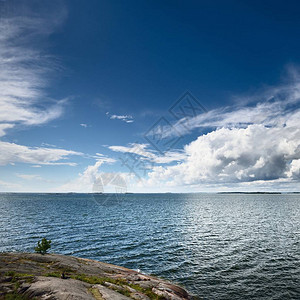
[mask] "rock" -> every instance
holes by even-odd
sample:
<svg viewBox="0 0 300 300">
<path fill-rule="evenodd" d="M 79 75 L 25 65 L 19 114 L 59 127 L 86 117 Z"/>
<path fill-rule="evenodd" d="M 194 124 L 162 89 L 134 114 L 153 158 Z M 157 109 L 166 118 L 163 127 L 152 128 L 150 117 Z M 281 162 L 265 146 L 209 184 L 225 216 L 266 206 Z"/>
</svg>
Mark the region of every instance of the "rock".
<svg viewBox="0 0 300 300">
<path fill-rule="evenodd" d="M 183 288 L 161 279 L 150 276 L 125 268 L 93 260 L 55 254 L 48 254 L 44 255 L 33 253 L 0 253 L 0 299 L 5 298 L 6 295 L 11 294 L 11 299 L 17 298 L 17 294 L 23 295 L 24 297 L 40 299 L 59 300 L 69 299 L 74 300 L 85 299 L 112 300 L 124 300 L 128 299 L 147 300 L 156 298 L 158 295 L 166 299 L 179 300 L 183 300 L 194 299 Z"/>
<path fill-rule="evenodd" d="M 136 300 L 151 300 L 149 297 L 141 293 L 137 292 L 130 294 L 131 298 L 132 298 Z"/>
<path fill-rule="evenodd" d="M 94 300 L 93 295 L 88 291 L 90 285 L 84 282 L 77 280 L 70 279 L 68 280 L 62 280 L 59 278 L 38 276 L 35 282 L 28 288 L 24 294 L 24 296 L 30 298 L 39 297 L 43 297 L 43 299 L 59 299 L 63 300 L 68 299 L 76 300 L 85 299 L 90 300 Z"/>
<path fill-rule="evenodd" d="M 125 288 L 121 286 L 108 282 L 104 282 L 104 285 L 114 290 L 123 292 L 124 290 L 125 292 Z"/>
<path fill-rule="evenodd" d="M 111 289 L 101 285 L 96 285 L 95 287 L 98 289 L 101 295 L 104 300 L 108 300 L 112 299 L 117 300 L 129 300 L 132 298 L 123 295 Z"/>
</svg>

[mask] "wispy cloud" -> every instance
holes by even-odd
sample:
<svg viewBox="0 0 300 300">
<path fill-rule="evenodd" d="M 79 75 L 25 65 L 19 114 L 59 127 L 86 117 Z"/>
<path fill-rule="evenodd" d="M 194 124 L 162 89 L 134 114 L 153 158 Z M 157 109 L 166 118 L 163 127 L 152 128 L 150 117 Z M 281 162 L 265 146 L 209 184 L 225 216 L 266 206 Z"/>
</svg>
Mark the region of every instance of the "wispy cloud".
<svg viewBox="0 0 300 300">
<path fill-rule="evenodd" d="M 106 112 L 106 114 L 110 119 L 115 120 L 120 120 L 127 123 L 131 123 L 135 121 L 134 120 L 132 116 L 130 115 L 121 115 L 111 114 L 108 112 Z"/>
<path fill-rule="evenodd" d="M 73 155 L 80 156 L 84 154 L 74 151 L 68 150 L 51 148 L 39 147 L 29 147 L 12 143 L 0 141 L 0 165 L 4 165 L 18 163 L 26 163 L 36 165 L 65 165 L 74 166 L 77 164 L 73 162 L 64 161 L 68 158 Z"/>
<path fill-rule="evenodd" d="M 281 126 L 300 112 L 300 78 L 298 73 L 293 69 L 289 83 L 269 88 L 254 95 L 243 97 L 240 102 L 236 101 L 237 105 L 231 106 L 223 107 L 203 113 L 191 118 L 183 118 L 173 124 L 173 126 L 166 127 L 162 132 L 165 138 L 171 136 L 178 136 L 178 133 L 185 135 L 190 134 L 194 129 L 209 128 L 237 128 L 235 127 L 245 128 L 249 125 L 254 124 L 258 124 L 266 126 Z"/>
<path fill-rule="evenodd" d="M 44 142 L 42 143 L 41 144 L 42 147 L 45 147 L 50 148 L 48 147 L 53 148 L 57 148 L 57 146 L 53 144 L 45 143 Z"/>
<path fill-rule="evenodd" d="M 6 134 L 6 130 L 14 127 L 14 124 L 5 123 L 1 123 L 3 124 L 0 124 L 0 137 L 5 135 Z"/>
<path fill-rule="evenodd" d="M 33 13 L 28 9 L 12 3 L 15 6 L 13 15 L 2 15 L 0 19 L 0 136 L 4 136 L 8 130 L 17 126 L 30 126 L 43 124 L 60 117 L 63 114 L 67 99 L 55 100 L 47 96 L 45 89 L 51 80 L 54 71 L 58 72 L 61 68 L 54 57 L 46 53 L 40 45 L 44 43 L 49 35 L 62 23 L 66 15 L 65 9 L 60 4 L 58 8 L 56 3 L 52 8 L 50 3 L 41 4 L 35 3 L 42 9 L 38 15 Z M 20 163 L 25 163 L 32 164 L 36 166 L 45 165 L 68 165 L 73 166 L 77 164 L 65 160 L 73 155 L 82 155 L 82 153 L 69 150 L 50 148 L 56 146 L 45 143 L 40 147 L 30 147 L 2 141 L 0 141 L 0 165 Z M 18 176 L 24 179 L 30 179 L 30 176 L 19 174 Z M 8 2 L 0 5 L 11 5 Z"/>
<path fill-rule="evenodd" d="M 130 153 L 139 157 L 139 159 L 146 160 L 147 160 L 153 163 L 162 164 L 166 164 L 174 162 L 178 162 L 181 161 L 186 158 L 186 155 L 182 152 L 184 151 L 170 151 L 168 152 L 164 155 L 157 154 L 157 152 L 151 149 L 150 148 L 148 144 L 145 144 L 133 143 L 127 146 L 108 146 L 109 149 L 116 152 L 126 153 Z"/>
<path fill-rule="evenodd" d="M 17 173 L 16 176 L 25 180 L 40 180 L 43 178 L 39 175 L 33 174 L 21 174 Z"/>
<path fill-rule="evenodd" d="M 39 42 L 52 33 L 57 26 L 61 23 L 65 15 L 62 11 L 54 16 L 50 13 L 47 18 L 35 17 L 29 13 L 25 15 L 3 16 L 0 19 L 0 136 L 3 136 L 7 130 L 21 124 L 27 126 L 43 124 L 62 116 L 67 99 L 59 100 L 52 99 L 47 96 L 44 89 L 48 84 L 53 70 L 57 71 L 59 67 L 54 57 L 47 54 L 38 46 Z"/>
<path fill-rule="evenodd" d="M 80 126 L 86 128 L 88 127 L 88 125 L 84 123 L 81 123 Z"/>
<path fill-rule="evenodd" d="M 22 188 L 23 187 L 19 184 L 11 182 L 7 182 L 7 181 L 0 180 L 0 187 L 5 190 L 7 189 L 10 190 L 15 190 L 13 191 L 20 189 L 18 188 Z"/>
</svg>

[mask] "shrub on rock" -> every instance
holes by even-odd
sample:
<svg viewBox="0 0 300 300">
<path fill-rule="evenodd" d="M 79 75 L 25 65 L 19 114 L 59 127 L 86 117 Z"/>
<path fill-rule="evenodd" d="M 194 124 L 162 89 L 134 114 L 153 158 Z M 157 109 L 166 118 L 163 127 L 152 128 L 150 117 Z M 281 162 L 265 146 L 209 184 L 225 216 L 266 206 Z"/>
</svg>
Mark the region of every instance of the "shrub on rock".
<svg viewBox="0 0 300 300">
<path fill-rule="evenodd" d="M 39 253 L 43 255 L 47 253 L 47 250 L 51 248 L 51 240 L 47 240 L 46 238 L 42 238 L 42 240 L 38 242 L 37 248 L 36 246 L 35 248 L 35 252 Z"/>
</svg>

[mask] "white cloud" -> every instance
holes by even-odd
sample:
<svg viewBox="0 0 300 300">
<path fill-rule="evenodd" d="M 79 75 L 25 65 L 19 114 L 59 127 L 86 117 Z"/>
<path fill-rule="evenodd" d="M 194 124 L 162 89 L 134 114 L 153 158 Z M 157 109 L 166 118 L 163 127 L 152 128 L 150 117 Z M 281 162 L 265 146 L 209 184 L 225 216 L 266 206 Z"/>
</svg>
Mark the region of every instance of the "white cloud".
<svg viewBox="0 0 300 300">
<path fill-rule="evenodd" d="M 42 142 L 41 145 L 43 147 L 45 147 L 50 148 L 48 147 L 53 148 L 57 148 L 57 146 L 53 144 L 46 143 Z"/>
<path fill-rule="evenodd" d="M 16 176 L 25 180 L 40 180 L 42 179 L 40 175 L 32 174 L 21 174 L 17 173 Z"/>
<path fill-rule="evenodd" d="M 73 166 L 77 163 L 69 162 L 65 162 L 64 160 L 73 155 L 83 155 L 82 153 L 74 151 L 68 150 L 51 148 L 37 147 L 29 147 L 13 143 L 5 142 L 0 141 L 0 165 L 5 165 L 13 163 L 27 163 L 35 165 L 66 165 Z"/>
<path fill-rule="evenodd" d="M 294 126 L 270 127 L 254 124 L 256 125 L 250 125 L 245 128 L 220 128 L 205 135 L 199 136 L 196 140 L 185 146 L 186 159 L 175 166 L 156 166 L 149 174 L 149 179 L 145 181 L 145 184 L 155 185 L 162 182 L 174 186 L 178 185 L 182 186 L 189 185 L 203 186 L 209 184 L 217 184 L 225 186 L 232 183 L 270 181 L 286 179 L 291 182 L 299 179 L 300 155 L 300 130 L 299 126 Z"/>
<path fill-rule="evenodd" d="M 98 158 L 94 165 L 90 165 L 85 169 L 83 173 L 79 173 L 77 178 L 68 182 L 64 184 L 55 191 L 66 192 L 70 192 L 68 191 L 77 192 L 92 192 L 93 185 L 97 179 L 100 175 L 101 174 L 99 168 L 105 163 L 111 164 L 115 162 L 115 160 L 111 158 L 106 157 L 101 154 L 97 153 L 98 157 Z"/>
<path fill-rule="evenodd" d="M 169 151 L 164 154 L 166 155 L 160 155 L 158 154 L 154 151 L 150 149 L 148 144 L 145 144 L 133 143 L 128 146 L 108 146 L 109 149 L 116 152 L 129 153 L 139 156 L 141 160 L 142 159 L 147 160 L 153 163 L 163 164 L 167 164 L 173 162 L 181 161 L 187 156 L 181 151 Z"/>
<path fill-rule="evenodd" d="M 299 106 L 300 102 L 300 76 L 296 75 L 295 70 L 289 72 L 294 74 L 289 84 L 271 87 L 252 96 L 242 98 L 237 105 L 218 108 L 198 115 L 194 117 L 184 118 L 176 122 L 172 126 L 165 127 L 162 131 L 163 137 L 166 138 L 170 136 L 187 135 L 196 129 L 209 128 L 233 128 L 237 127 L 241 128 L 245 128 L 249 125 L 254 124 L 259 124 L 272 127 L 273 126 L 282 126 L 292 118 L 297 122 L 299 119 L 300 110 Z"/>
<path fill-rule="evenodd" d="M 29 126 L 43 124 L 61 116 L 67 99 L 57 101 L 49 98 L 44 92 L 44 88 L 48 85 L 52 71 L 59 68 L 54 58 L 47 54 L 38 46 L 40 41 L 54 31 L 64 18 L 65 14 L 64 10 L 60 10 L 58 14 L 56 10 L 54 15 L 50 11 L 47 17 L 38 17 L 28 14 L 26 15 L 2 16 L 0 20 L 0 136 L 5 135 L 7 129 L 11 128 L 17 125 L 24 125 Z"/>
<path fill-rule="evenodd" d="M 82 123 L 79 125 L 85 128 L 89 127 L 88 126 L 87 124 L 83 123 Z"/>
<path fill-rule="evenodd" d="M 300 159 L 293 159 L 291 162 L 290 167 L 287 173 L 287 176 L 290 178 L 294 178 L 294 179 L 299 181 L 300 179 Z"/>
<path fill-rule="evenodd" d="M 151 159 L 155 157 L 155 155 L 151 152 L 146 150 L 147 146 L 147 144 L 143 144 L 133 143 L 128 146 L 108 146 L 109 149 L 116 152 L 129 153 L 130 153 L 147 158 Z"/>
<path fill-rule="evenodd" d="M 110 119 L 115 120 L 120 120 L 127 123 L 131 123 L 134 122 L 133 117 L 130 115 L 120 115 L 112 114 L 112 115 L 108 112 L 106 112 L 106 114 Z"/>
<path fill-rule="evenodd" d="M 14 124 L 4 123 L 1 124 L 0 122 L 0 137 L 5 135 L 6 134 L 6 130 L 14 127 Z"/>
<path fill-rule="evenodd" d="M 61 24 L 65 17 L 66 13 L 65 8 L 57 3 L 38 4 L 35 4 L 41 8 L 38 15 L 32 13 L 24 6 L 20 7 L 16 6 L 13 10 L 14 14 L 0 17 L 0 136 L 4 136 L 10 128 L 21 126 L 30 126 L 43 124 L 60 117 L 63 113 L 67 99 L 56 101 L 46 96 L 45 89 L 50 82 L 53 71 L 59 71 L 59 65 L 54 58 L 47 54 L 40 46 L 51 33 Z M 18 163 L 24 163 L 35 164 L 34 168 L 42 165 L 68 165 L 73 166 L 77 164 L 65 161 L 70 155 L 82 155 L 81 153 L 73 151 L 61 149 L 49 149 L 50 145 L 45 143 L 42 145 L 47 147 L 29 147 L 12 143 L 0 141 L 0 165 L 4 165 Z M 12 11 L 8 9 L 7 12 Z"/>
<path fill-rule="evenodd" d="M 0 187 L 5 190 L 16 190 L 22 187 L 21 185 L 14 183 L 1 180 L 0 181 Z"/>
</svg>

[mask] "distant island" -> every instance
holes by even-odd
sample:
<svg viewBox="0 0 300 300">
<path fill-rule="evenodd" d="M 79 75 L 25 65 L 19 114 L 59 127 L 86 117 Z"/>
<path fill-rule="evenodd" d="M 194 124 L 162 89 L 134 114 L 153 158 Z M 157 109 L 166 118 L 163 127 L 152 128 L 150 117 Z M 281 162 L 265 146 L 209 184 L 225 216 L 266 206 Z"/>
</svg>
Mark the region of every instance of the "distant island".
<svg viewBox="0 0 300 300">
<path fill-rule="evenodd" d="M 218 192 L 218 194 L 282 194 L 282 192 L 234 192 L 230 191 L 232 192 Z M 295 193 L 299 193 L 297 192 L 292 192 Z"/>
</svg>

